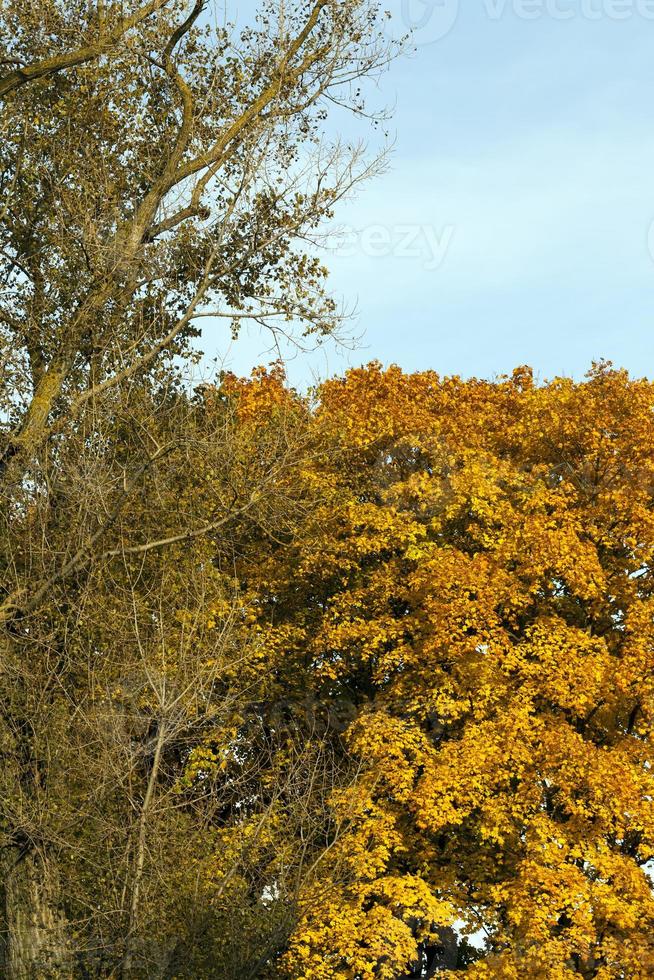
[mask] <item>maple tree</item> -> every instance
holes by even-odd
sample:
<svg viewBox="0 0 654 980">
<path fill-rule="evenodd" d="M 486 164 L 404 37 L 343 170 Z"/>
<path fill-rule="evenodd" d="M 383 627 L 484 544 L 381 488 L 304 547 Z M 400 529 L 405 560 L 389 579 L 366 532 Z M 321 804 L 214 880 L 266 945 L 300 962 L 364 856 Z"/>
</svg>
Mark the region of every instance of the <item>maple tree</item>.
<svg viewBox="0 0 654 980">
<path fill-rule="evenodd" d="M 632 978 L 654 975 L 652 712 L 654 708 L 652 385 L 598 364 L 586 380 L 536 384 L 527 367 L 491 383 L 368 365 L 305 396 L 287 387 L 281 366 L 196 387 L 188 379 L 203 316 L 237 330 L 248 319 L 281 336 L 329 335 L 340 320 L 312 246 L 338 200 L 378 166 L 345 142 L 325 140 L 325 119 L 334 104 L 364 115 L 360 84 L 392 57 L 375 1 L 263 2 L 251 27 L 212 23 L 205 0 L 7 0 L 0 4 L 0 886 L 0 972 L 11 980 L 156 977 L 369 980 L 435 976 Z"/>
<path fill-rule="evenodd" d="M 472 977 L 645 977 L 654 971 L 654 903 L 648 869 L 654 856 L 654 788 L 650 742 L 654 705 L 653 492 L 654 386 L 599 364 L 581 384 L 565 378 L 537 386 L 526 367 L 497 382 L 441 378 L 431 371 L 410 375 L 374 364 L 322 385 L 311 423 L 315 448 L 304 473 L 322 501 L 288 547 L 275 549 L 256 565 L 268 659 L 298 702 L 308 699 L 344 719 L 337 736 L 357 778 L 332 792 L 328 804 L 341 833 L 319 859 L 315 876 L 304 883 L 297 928 L 282 962 L 288 976 L 325 980 L 444 975 L 463 970 Z"/>
</svg>

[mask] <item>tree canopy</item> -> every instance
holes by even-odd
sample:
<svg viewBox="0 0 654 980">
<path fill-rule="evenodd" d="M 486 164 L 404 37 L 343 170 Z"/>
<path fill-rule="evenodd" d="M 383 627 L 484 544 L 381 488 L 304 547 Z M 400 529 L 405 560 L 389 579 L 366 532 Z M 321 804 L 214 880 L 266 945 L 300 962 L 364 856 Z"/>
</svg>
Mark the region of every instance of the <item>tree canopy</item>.
<svg viewBox="0 0 654 980">
<path fill-rule="evenodd" d="M 323 500 L 293 542 L 257 566 L 267 641 L 287 687 L 343 721 L 343 741 L 357 777 L 329 798 L 340 833 L 302 893 L 300 920 L 284 960 L 291 976 L 317 978 L 426 976 L 462 970 L 474 977 L 646 977 L 654 967 L 651 929 L 654 904 L 648 872 L 654 856 L 651 755 L 654 636 L 652 586 L 654 464 L 652 458 L 654 387 L 601 364 L 581 384 L 563 378 L 537 386 L 525 367 L 494 383 L 370 366 L 324 384 L 312 422 L 321 448 L 309 470 Z M 451 929 L 476 940 L 452 943 Z"/>
<path fill-rule="evenodd" d="M 584 380 L 536 382 L 526 366 L 491 382 L 370 364 L 303 393 L 289 387 L 280 362 L 247 378 L 195 375 L 201 322 L 226 325 L 228 339 L 246 322 L 300 342 L 333 334 L 341 319 L 315 246 L 340 199 L 381 165 L 350 142 L 325 136 L 343 108 L 365 118 L 363 91 L 392 58 L 380 5 L 366 0 L 264 0 L 252 25 L 234 26 L 203 0 L 0 0 L 0 974 L 11 980 L 274 980 L 402 980 L 446 976 L 623 979 L 654 975 L 654 825 L 651 735 L 654 707 L 654 385 L 598 363 Z"/>
</svg>

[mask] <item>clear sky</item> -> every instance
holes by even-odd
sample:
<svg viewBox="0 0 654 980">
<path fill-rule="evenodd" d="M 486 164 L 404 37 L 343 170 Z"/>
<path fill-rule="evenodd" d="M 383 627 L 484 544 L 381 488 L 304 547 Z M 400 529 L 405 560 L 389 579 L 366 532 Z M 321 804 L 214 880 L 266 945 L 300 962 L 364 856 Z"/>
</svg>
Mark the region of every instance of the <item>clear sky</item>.
<svg viewBox="0 0 654 980">
<path fill-rule="evenodd" d="M 299 355 L 290 363 L 290 378 L 299 385 L 374 358 L 412 370 L 428 367 L 447 374 L 492 376 L 528 362 L 543 379 L 560 373 L 580 378 L 595 359 L 606 358 L 638 375 L 654 376 L 654 205 L 654 0 L 387 0 L 397 25 L 414 21 L 416 53 L 395 62 L 383 82 L 383 101 L 396 106 L 392 126 L 396 144 L 388 172 L 363 188 L 337 215 L 352 231 L 342 253 L 327 257 L 333 291 L 358 310 L 352 332 L 361 336 L 358 348 Z M 253 332 L 228 349 L 222 331 L 207 327 L 202 347 L 241 373 L 270 358 L 263 337 Z"/>
</svg>

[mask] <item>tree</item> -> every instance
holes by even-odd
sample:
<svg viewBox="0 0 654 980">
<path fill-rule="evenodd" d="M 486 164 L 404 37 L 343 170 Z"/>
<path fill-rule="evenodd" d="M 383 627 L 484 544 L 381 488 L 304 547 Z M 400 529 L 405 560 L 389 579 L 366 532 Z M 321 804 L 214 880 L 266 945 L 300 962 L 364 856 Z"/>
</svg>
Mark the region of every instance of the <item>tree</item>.
<svg viewBox="0 0 654 980">
<path fill-rule="evenodd" d="M 91 399 L 183 349 L 198 314 L 215 301 L 211 316 L 274 322 L 298 318 L 318 333 L 333 328 L 334 304 L 321 292 L 322 266 L 294 248 L 362 174 L 357 168 L 358 152 L 326 147 L 319 134 L 326 101 L 343 101 L 356 80 L 384 65 L 388 52 L 375 43 L 375 10 L 365 3 L 318 0 L 305 11 L 304 4 L 263 7 L 260 24 L 233 39 L 228 30 L 198 27 L 207 4 L 200 0 L 189 11 L 178 0 L 161 0 L 126 11 L 124 3 L 94 7 L 45 0 L 29 6 L 5 2 L 0 27 L 0 63 L 16 65 L 3 80 L 2 149 L 4 296 L 1 312 L 6 344 L 5 369 L 14 381 L 7 407 L 11 424 L 2 462 L 25 468 L 33 452 L 76 420 Z"/>
<path fill-rule="evenodd" d="M 299 923 L 283 961 L 289 976 L 324 980 L 443 976 L 463 970 L 471 976 L 620 978 L 649 975 L 654 965 L 651 865 L 654 855 L 651 735 L 654 716 L 653 513 L 654 386 L 599 364 L 581 384 L 562 378 L 538 387 L 526 368 L 494 383 L 440 378 L 430 371 L 413 375 L 372 365 L 323 384 L 312 422 L 316 449 L 312 478 L 324 497 L 290 547 L 259 566 L 268 645 L 279 649 L 288 690 L 334 710 L 348 706 L 344 739 L 351 764 L 361 766 L 360 775 L 329 797 L 335 823 L 348 823 L 302 891 Z"/>
<path fill-rule="evenodd" d="M 374 3 L 264 3 L 255 27 L 212 26 L 205 1 L 155 0 L 149 3 L 42 0 L 27 5 L 7 0 L 0 5 L 0 338 L 2 357 L 0 466 L 2 545 L 0 720 L 4 762 L 1 797 L 3 934 L 0 968 L 11 978 L 163 971 L 176 950 L 161 935 L 185 920 L 181 904 L 194 891 L 175 880 L 174 847 L 200 839 L 195 804 L 180 796 L 191 753 L 215 727 L 230 726 L 252 680 L 245 665 L 257 645 L 240 636 L 247 603 L 227 558 L 254 526 L 283 535 L 290 519 L 284 473 L 295 466 L 291 429 L 240 438 L 221 398 L 212 410 L 189 395 L 184 380 L 201 316 L 233 328 L 248 319 L 277 332 L 318 337 L 335 329 L 339 315 L 324 286 L 325 270 L 305 245 L 351 185 L 376 169 L 360 153 L 321 136 L 328 108 L 335 103 L 362 112 L 358 82 L 384 67 L 390 52 L 381 40 Z M 158 967 L 143 938 L 158 902 L 171 918 L 152 945 L 167 951 Z M 228 812 L 223 793 L 210 806 Z"/>
</svg>

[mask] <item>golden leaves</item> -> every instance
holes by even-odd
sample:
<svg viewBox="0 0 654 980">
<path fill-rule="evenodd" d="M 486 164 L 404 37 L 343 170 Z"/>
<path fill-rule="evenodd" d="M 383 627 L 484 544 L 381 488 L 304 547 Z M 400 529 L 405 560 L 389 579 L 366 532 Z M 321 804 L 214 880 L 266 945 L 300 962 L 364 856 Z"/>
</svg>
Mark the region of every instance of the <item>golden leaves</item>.
<svg viewBox="0 0 654 980">
<path fill-rule="evenodd" d="M 565 378 L 537 387 L 525 368 L 496 383 L 440 378 L 431 371 L 409 376 L 374 364 L 322 385 L 319 410 L 308 422 L 317 450 L 311 486 L 322 489 L 322 500 L 285 554 L 266 568 L 275 584 L 274 626 L 280 665 L 298 663 L 308 664 L 308 682 L 326 699 L 347 694 L 359 707 L 344 742 L 360 773 L 349 791 L 333 792 L 329 803 L 342 831 L 323 867 L 323 888 L 309 900 L 285 961 L 291 976 L 325 978 L 396 977 L 418 958 L 420 943 L 434 944 L 437 925 L 455 920 L 487 931 L 488 945 L 466 969 L 472 977 L 641 976 L 639 962 L 653 963 L 654 908 L 645 864 L 654 854 L 654 793 L 649 745 L 654 707 L 654 616 L 650 567 L 654 556 L 654 388 L 600 364 L 582 385 Z"/>
</svg>

